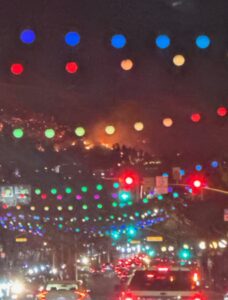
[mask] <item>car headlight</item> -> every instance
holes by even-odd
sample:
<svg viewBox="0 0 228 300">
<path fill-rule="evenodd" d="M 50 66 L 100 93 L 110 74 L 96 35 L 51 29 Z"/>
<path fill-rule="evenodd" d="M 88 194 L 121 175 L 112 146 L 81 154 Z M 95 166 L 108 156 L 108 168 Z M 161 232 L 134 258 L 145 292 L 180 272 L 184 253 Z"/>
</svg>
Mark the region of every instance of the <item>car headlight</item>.
<svg viewBox="0 0 228 300">
<path fill-rule="evenodd" d="M 24 285 L 20 282 L 14 282 L 13 284 L 12 282 L 12 285 L 11 289 L 12 293 L 17 294 L 19 294 L 23 292 L 24 290 Z"/>
</svg>

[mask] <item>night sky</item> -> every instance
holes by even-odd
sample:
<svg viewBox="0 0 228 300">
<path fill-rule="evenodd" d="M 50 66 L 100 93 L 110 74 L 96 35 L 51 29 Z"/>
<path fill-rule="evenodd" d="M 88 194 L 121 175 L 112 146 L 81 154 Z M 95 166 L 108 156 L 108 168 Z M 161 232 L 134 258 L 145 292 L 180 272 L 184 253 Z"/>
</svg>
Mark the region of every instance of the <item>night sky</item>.
<svg viewBox="0 0 228 300">
<path fill-rule="evenodd" d="M 54 116 L 59 123 L 69 125 L 82 124 L 92 132 L 99 124 L 113 123 L 123 133 L 118 136 L 121 143 L 142 146 L 142 139 L 147 144 L 143 145 L 152 153 L 173 155 L 178 152 L 205 158 L 219 157 L 228 153 L 228 118 L 219 118 L 215 112 L 220 105 L 228 106 L 228 4 L 227 0 L 88 0 L 45 0 L 31 1 L 23 0 L 13 1 L 3 0 L 0 4 L 0 83 L 1 105 L 15 114 L 21 111 L 43 113 L 48 116 Z M 18 37 L 24 28 L 31 28 L 36 31 L 37 41 L 29 46 L 22 44 Z M 74 49 L 64 43 L 64 34 L 71 30 L 80 32 L 82 42 Z M 126 35 L 128 43 L 124 49 L 118 50 L 111 47 L 110 41 L 111 35 L 121 33 Z M 172 39 L 171 47 L 166 50 L 157 49 L 154 42 L 157 34 L 167 33 Z M 197 35 L 206 33 L 211 37 L 212 43 L 209 49 L 201 51 L 195 46 L 194 40 Z M 25 73 L 17 79 L 9 73 L 9 66 L 16 61 L 21 61 L 25 66 Z M 68 75 L 64 69 L 65 63 L 70 60 L 77 60 L 80 69 L 76 75 Z M 185 66 L 179 69 L 172 64 L 173 55 L 181 53 L 187 58 Z M 138 137 L 131 133 L 134 122 L 139 120 L 145 122 L 145 131 Z M 133 71 L 125 72 L 120 68 L 121 59 L 130 58 L 135 62 Z M 173 128 L 164 128 L 161 123 L 164 117 L 173 117 L 174 124 Z M 191 123 L 190 117 L 193 112 L 202 113 L 202 121 L 198 124 Z"/>
</svg>

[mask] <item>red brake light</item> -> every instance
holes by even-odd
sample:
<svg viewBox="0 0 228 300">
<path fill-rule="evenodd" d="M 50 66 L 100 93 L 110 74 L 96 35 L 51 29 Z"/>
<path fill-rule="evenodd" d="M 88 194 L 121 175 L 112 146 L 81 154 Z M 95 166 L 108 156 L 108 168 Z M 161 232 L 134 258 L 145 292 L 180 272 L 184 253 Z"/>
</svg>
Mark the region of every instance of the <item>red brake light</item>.
<svg viewBox="0 0 228 300">
<path fill-rule="evenodd" d="M 154 274 L 147 274 L 147 278 L 154 278 Z"/>
<path fill-rule="evenodd" d="M 194 273 L 192 278 L 193 282 L 197 283 L 199 280 L 199 274 L 195 272 L 196 273 Z"/>
<path fill-rule="evenodd" d="M 123 297 L 124 295 L 123 300 L 135 300 L 134 294 L 133 296 L 131 293 L 123 293 Z"/>
<path fill-rule="evenodd" d="M 193 300 L 206 300 L 204 296 L 200 294 L 197 294 L 193 296 L 192 299 Z"/>
<path fill-rule="evenodd" d="M 169 270 L 169 268 L 167 267 L 158 267 L 158 271 L 161 272 L 168 272 Z"/>
<path fill-rule="evenodd" d="M 38 299 L 41 300 L 45 300 L 46 298 L 46 296 L 48 292 L 45 290 L 46 291 L 42 291 L 42 292 L 38 294 Z"/>
<path fill-rule="evenodd" d="M 126 298 L 123 300 L 135 300 L 135 297 L 132 295 L 126 295 Z"/>
<path fill-rule="evenodd" d="M 81 292 L 75 291 L 75 293 L 78 297 L 79 296 L 81 297 L 78 299 L 83 300 L 86 295 L 85 293 Z"/>
</svg>

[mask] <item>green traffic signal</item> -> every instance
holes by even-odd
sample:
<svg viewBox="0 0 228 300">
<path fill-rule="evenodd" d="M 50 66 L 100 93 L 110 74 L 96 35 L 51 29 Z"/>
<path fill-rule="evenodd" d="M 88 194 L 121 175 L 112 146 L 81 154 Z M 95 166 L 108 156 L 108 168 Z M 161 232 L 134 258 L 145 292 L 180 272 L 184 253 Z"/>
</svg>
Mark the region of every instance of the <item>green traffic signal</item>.
<svg viewBox="0 0 228 300">
<path fill-rule="evenodd" d="M 127 229 L 127 232 L 126 233 L 128 237 L 135 237 L 137 234 L 137 229 L 135 227 L 131 226 L 130 225 Z"/>
<path fill-rule="evenodd" d="M 122 201 L 126 202 L 130 200 L 131 200 L 131 193 L 129 192 L 124 191 L 120 191 L 119 196 L 120 201 Z"/>
<path fill-rule="evenodd" d="M 120 233 L 117 231 L 112 231 L 111 234 L 111 238 L 114 240 L 119 240 L 120 238 Z"/>
<path fill-rule="evenodd" d="M 181 249 L 179 252 L 179 258 L 183 260 L 190 260 L 192 257 L 192 251 L 189 249 Z"/>
</svg>

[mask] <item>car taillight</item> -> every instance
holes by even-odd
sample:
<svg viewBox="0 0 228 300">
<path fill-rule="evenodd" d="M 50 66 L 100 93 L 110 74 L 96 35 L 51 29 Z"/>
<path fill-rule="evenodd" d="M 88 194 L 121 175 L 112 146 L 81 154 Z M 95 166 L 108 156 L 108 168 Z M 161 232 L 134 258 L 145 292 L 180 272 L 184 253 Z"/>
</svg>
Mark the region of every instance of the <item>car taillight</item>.
<svg viewBox="0 0 228 300">
<path fill-rule="evenodd" d="M 195 295 L 190 299 L 193 300 L 206 300 L 206 298 L 201 294 L 197 294 Z"/>
<path fill-rule="evenodd" d="M 194 273 L 193 276 L 193 281 L 196 282 L 200 279 L 199 278 L 198 273 Z"/>
<path fill-rule="evenodd" d="M 126 300 L 135 300 L 136 299 L 132 293 L 124 293 L 123 296 L 123 298 L 121 299 Z"/>
<path fill-rule="evenodd" d="M 161 272 L 168 272 L 169 270 L 169 268 L 167 267 L 158 267 L 158 271 Z"/>
<path fill-rule="evenodd" d="M 153 274 L 147 274 L 147 278 L 150 279 L 154 278 L 156 276 Z"/>
<path fill-rule="evenodd" d="M 38 294 L 38 299 L 41 300 L 46 300 L 46 296 L 48 292 L 46 291 L 42 291 L 42 292 Z"/>
<path fill-rule="evenodd" d="M 196 283 L 200 281 L 200 277 L 199 273 L 195 272 L 194 274 L 193 272 L 192 279 L 195 284 Z"/>
<path fill-rule="evenodd" d="M 82 292 L 75 291 L 75 293 L 74 291 L 75 295 L 79 296 L 75 299 L 79 300 L 83 300 L 85 298 L 86 294 Z M 79 298 L 78 299 L 78 297 L 79 297 Z"/>
</svg>

